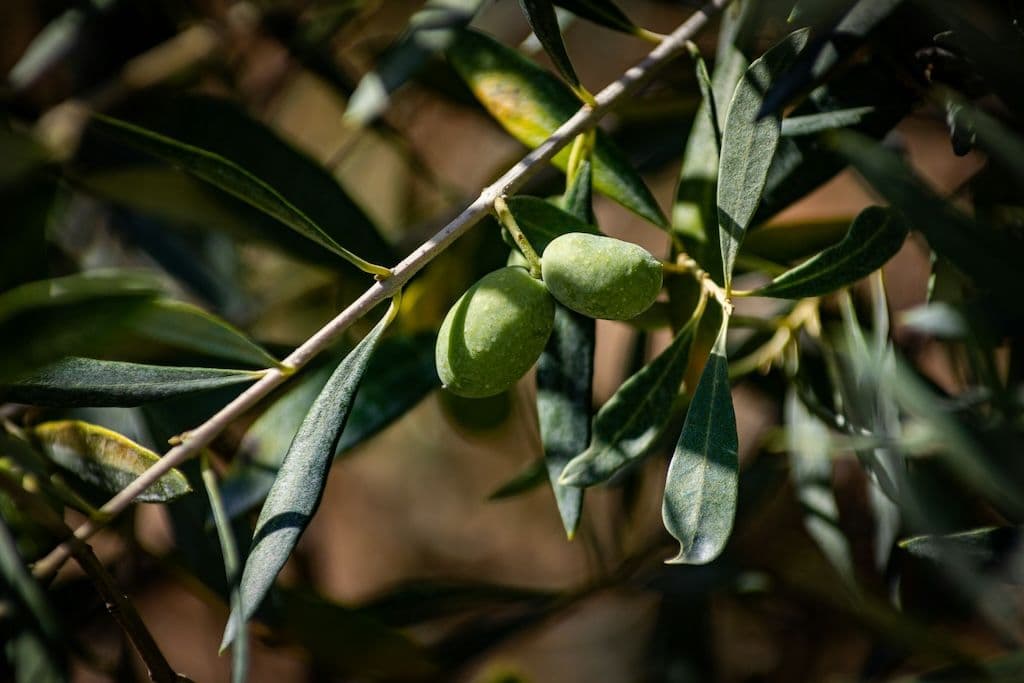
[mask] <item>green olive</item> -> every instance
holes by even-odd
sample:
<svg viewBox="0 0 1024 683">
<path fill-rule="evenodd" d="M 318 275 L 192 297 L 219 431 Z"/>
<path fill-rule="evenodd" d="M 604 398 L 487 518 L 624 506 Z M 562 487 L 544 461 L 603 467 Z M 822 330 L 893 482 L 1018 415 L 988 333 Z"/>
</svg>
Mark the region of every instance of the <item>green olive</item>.
<svg viewBox="0 0 1024 683">
<path fill-rule="evenodd" d="M 662 264 L 643 248 L 631 243 L 604 236 L 582 233 L 568 233 L 553 240 L 544 251 L 542 258 L 542 276 L 547 288 L 556 299 L 568 308 L 591 317 L 615 320 L 625 320 L 637 316 L 653 304 L 662 286 Z"/>
<path fill-rule="evenodd" d="M 555 305 L 543 283 L 529 275 L 528 271 L 520 267 L 506 267 L 486 275 L 466 291 L 447 314 L 440 328 L 435 351 L 437 371 L 444 386 L 453 393 L 466 397 L 477 398 L 495 395 L 509 388 L 532 367 L 542 352 L 553 327 Z"/>
</svg>

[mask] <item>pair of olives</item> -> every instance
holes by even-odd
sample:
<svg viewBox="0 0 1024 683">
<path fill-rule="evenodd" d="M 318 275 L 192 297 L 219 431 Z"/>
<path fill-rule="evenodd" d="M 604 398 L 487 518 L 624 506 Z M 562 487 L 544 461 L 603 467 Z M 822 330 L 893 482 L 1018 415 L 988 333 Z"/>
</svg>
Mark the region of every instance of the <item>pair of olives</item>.
<svg viewBox="0 0 1024 683">
<path fill-rule="evenodd" d="M 495 395 L 509 388 L 532 367 L 542 352 L 553 329 L 556 300 L 570 309 L 593 318 L 624 320 L 640 314 L 654 302 L 662 286 L 662 264 L 648 252 L 637 245 L 604 236 L 582 233 L 569 233 L 554 239 L 544 251 L 542 258 L 542 280 L 532 277 L 526 268 L 514 265 L 489 273 L 467 290 L 446 315 L 439 332 L 435 353 L 438 375 L 447 389 L 461 396 L 477 398 Z"/>
</svg>

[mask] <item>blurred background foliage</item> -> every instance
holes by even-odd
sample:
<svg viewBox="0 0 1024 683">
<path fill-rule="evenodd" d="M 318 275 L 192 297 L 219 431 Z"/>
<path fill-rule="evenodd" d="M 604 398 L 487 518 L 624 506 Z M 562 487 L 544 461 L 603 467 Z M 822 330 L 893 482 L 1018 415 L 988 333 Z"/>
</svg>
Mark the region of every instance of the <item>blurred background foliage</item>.
<svg viewBox="0 0 1024 683">
<path fill-rule="evenodd" d="M 896 206 L 912 231 L 883 269 L 856 284 L 837 280 L 822 299 L 740 298 L 728 342 L 741 471 L 735 528 L 723 555 L 703 566 L 665 566 L 675 547 L 659 515 L 668 457 L 720 323 L 710 305 L 678 370 L 688 392 L 670 392 L 668 425 L 606 483 L 588 490 L 578 534 L 567 542 L 543 464 L 532 377 L 493 399 L 466 400 L 437 388 L 432 337 L 449 306 L 476 278 L 504 264 L 509 250 L 493 220 L 476 227 L 430 264 L 406 288 L 400 315 L 373 355 L 337 452 L 321 507 L 250 630 L 249 681 L 1024 681 L 1021 576 L 1023 347 L 1020 267 L 1024 234 L 1024 4 L 1013 0 L 744 0 L 695 40 L 712 74 L 705 84 L 682 56 L 602 122 L 672 224 L 669 232 L 596 195 L 594 223 L 668 258 L 673 238 L 721 281 L 714 200 L 718 157 L 701 88 L 726 100 L 745 65 L 796 28 L 810 27 L 808 46 L 763 95 L 762 113 L 784 113 L 783 134 L 736 267 L 737 289 L 750 289 L 841 240 L 862 208 L 879 202 Z M 183 432 L 198 425 L 363 292 L 371 278 L 338 256 L 340 247 L 374 263 L 392 264 L 427 238 L 523 154 L 439 53 L 466 22 L 595 93 L 694 11 L 697 2 L 621 0 L 621 16 L 602 2 L 563 2 L 557 13 L 571 65 L 550 59 L 513 0 L 435 3 L 367 0 L 7 0 L 0 4 L 0 226 L 0 419 L 0 517 L 0 630 L 6 678 L 21 681 L 145 680 L 146 670 L 87 576 L 73 561 L 43 587 L 24 568 L 54 547 L 64 521 L 72 528 Z M 175 669 L 196 681 L 229 680 L 232 657 L 216 653 L 230 598 L 222 551 L 198 462 L 189 462 L 151 494 L 165 505 L 137 504 L 90 542 Z M 258 511 L 296 429 L 337 362 L 373 327 L 370 319 L 217 438 L 204 456 L 217 476 L 227 519 L 244 553 Z M 598 321 L 593 395 L 595 408 L 667 347 L 692 310 L 696 294 L 683 278 L 667 279 L 669 298 L 629 324 Z M 523 195 L 561 195 L 563 176 L 551 168 L 531 179 Z M 69 381 L 88 376 L 122 377 L 115 388 L 70 390 Z"/>
</svg>

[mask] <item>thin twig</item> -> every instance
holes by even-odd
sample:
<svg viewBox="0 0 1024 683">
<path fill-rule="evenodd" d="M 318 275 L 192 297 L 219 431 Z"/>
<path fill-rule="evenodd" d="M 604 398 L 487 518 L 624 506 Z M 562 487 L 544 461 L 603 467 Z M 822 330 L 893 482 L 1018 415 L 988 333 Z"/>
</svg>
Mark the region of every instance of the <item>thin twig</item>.
<svg viewBox="0 0 1024 683">
<path fill-rule="evenodd" d="M 705 26 L 712 15 L 728 4 L 730 0 L 711 0 L 704 7 L 692 15 L 643 59 L 596 95 L 596 106 L 584 106 L 541 144 L 487 188 L 453 220 L 394 267 L 391 277 L 376 283 L 284 360 L 282 369 L 271 369 L 259 380 L 204 423 L 188 433 L 187 437 L 104 505 L 100 512 L 112 517 L 120 513 L 139 495 L 168 471 L 184 462 L 213 440 L 219 433 L 330 344 L 347 328 L 396 291 L 421 269 L 490 212 L 495 200 L 504 194 L 513 194 L 580 133 L 590 129 L 617 103 L 636 91 L 657 69 L 682 52 L 686 42 Z M 57 570 L 70 554 L 68 544 L 63 542 L 35 565 L 34 574 L 38 577 L 48 576 Z M 90 519 L 76 530 L 75 537 L 86 540 L 100 529 L 100 524 Z"/>
<path fill-rule="evenodd" d="M 27 491 L 5 472 L 0 471 L 0 489 L 13 500 L 18 507 L 30 512 L 33 519 L 45 527 L 50 533 L 59 538 L 65 538 L 71 554 L 93 582 L 104 601 L 106 608 L 125 633 L 147 668 L 151 680 L 155 683 L 181 683 L 188 680 L 174 671 L 164 656 L 133 605 L 87 543 L 75 537 L 71 529 L 55 511 L 46 505 L 36 496 Z"/>
</svg>

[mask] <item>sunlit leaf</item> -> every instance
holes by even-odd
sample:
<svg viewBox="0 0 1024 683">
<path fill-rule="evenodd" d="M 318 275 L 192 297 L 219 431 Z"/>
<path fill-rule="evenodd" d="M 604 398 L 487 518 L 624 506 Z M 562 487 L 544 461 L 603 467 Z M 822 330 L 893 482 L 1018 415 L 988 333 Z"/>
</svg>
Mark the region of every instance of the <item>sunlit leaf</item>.
<svg viewBox="0 0 1024 683">
<path fill-rule="evenodd" d="M 110 493 L 118 493 L 151 466 L 160 460 L 160 456 L 120 434 L 99 426 L 76 420 L 61 420 L 42 423 L 32 428 L 31 436 L 49 458 L 81 479 Z M 142 502 L 166 502 L 187 494 L 192 490 L 185 476 L 176 469 L 171 469 L 136 498 Z"/>
<path fill-rule="evenodd" d="M 25 374 L 10 384 L 0 385 L 0 396 L 3 400 L 43 406 L 134 406 L 201 391 L 253 382 L 261 376 L 263 372 L 227 369 L 163 366 L 75 357 L 67 357 Z"/>
<path fill-rule="evenodd" d="M 318 244 L 355 264 L 365 264 L 363 260 L 339 244 L 299 209 L 272 187 L 237 164 L 219 155 L 165 136 L 121 120 L 97 114 L 93 125 L 94 129 L 122 143 L 181 167 L 201 179 L 264 212 Z"/>
<path fill-rule="evenodd" d="M 680 552 L 669 563 L 688 564 L 705 564 L 715 559 L 722 551 L 731 534 L 736 508 L 738 485 L 738 441 L 736 423 L 729 383 L 725 344 L 728 318 L 726 318 L 692 398 L 682 432 L 669 466 L 662 511 L 665 528 L 680 542 Z"/>
<path fill-rule="evenodd" d="M 261 511 L 241 579 L 243 612 L 233 611 L 224 634 L 223 646 L 232 643 L 261 604 L 319 505 L 326 483 L 329 466 L 336 452 L 357 390 L 368 363 L 389 321 L 387 315 L 339 364 L 304 418 L 290 446 Z"/>
<path fill-rule="evenodd" d="M 468 24 L 482 4 L 482 0 L 429 0 L 410 20 L 407 30 L 379 59 L 373 70 L 364 76 L 350 98 L 345 114 L 346 119 L 358 125 L 365 125 L 383 113 L 393 92 L 420 71 L 430 57 L 448 47 L 454 39 L 457 31 Z"/>
<path fill-rule="evenodd" d="M 1020 562 L 1022 547 L 1021 529 L 1016 527 L 988 527 L 951 534 L 916 536 L 899 542 L 899 546 L 912 556 L 929 561 L 941 568 L 959 562 L 964 562 L 973 569 L 997 575 L 1001 579 L 1018 584 L 1024 583 L 1024 568 Z"/>
<path fill-rule="evenodd" d="M 610 29 L 634 35 L 643 35 L 645 31 L 634 24 L 624 12 L 614 3 L 610 0 L 555 0 L 554 4 L 566 9 L 580 17 Z"/>
<path fill-rule="evenodd" d="M 849 230 L 842 241 L 774 279 L 771 283 L 757 290 L 756 295 L 795 299 L 824 295 L 853 283 L 881 267 L 900 249 L 907 235 L 906 225 L 899 213 L 880 207 L 869 207 L 860 213 L 850 226 Z"/>
<path fill-rule="evenodd" d="M 669 346 L 647 365 L 626 380 L 598 412 L 593 421 L 593 435 L 588 448 L 567 464 L 563 471 L 561 480 L 564 484 L 574 486 L 590 486 L 604 482 L 625 467 L 636 462 L 649 453 L 669 422 L 687 367 L 692 339 L 698 323 L 695 319 L 680 331 Z"/>
<path fill-rule="evenodd" d="M 539 146 L 580 108 L 580 103 L 569 88 L 552 75 L 513 50 L 480 33 L 464 30 L 447 51 L 449 61 L 487 110 L 512 136 L 531 148 Z M 595 189 L 658 226 L 665 227 L 667 223 L 649 189 L 622 153 L 602 131 L 598 131 L 592 159 L 594 164 L 593 181 Z M 554 157 L 553 164 L 565 171 L 570 149 L 566 148 Z"/>
<path fill-rule="evenodd" d="M 779 142 L 781 121 L 776 115 L 757 119 L 765 91 L 773 81 L 796 57 L 807 41 L 808 33 L 803 30 L 793 33 L 752 63 L 737 86 L 731 100 L 722 133 L 722 148 L 718 174 L 717 201 L 724 280 L 725 287 L 730 287 L 734 264 L 744 237 L 758 207 L 775 150 Z"/>
<path fill-rule="evenodd" d="M 793 116 L 782 119 L 781 126 L 781 135 L 790 137 L 814 134 L 829 130 L 857 125 L 867 117 L 875 112 L 875 107 L 865 106 L 811 114 Z"/>
<path fill-rule="evenodd" d="M 578 88 L 580 83 L 565 48 L 553 3 L 549 0 L 519 0 L 520 5 L 535 35 L 562 76 L 570 85 Z"/>
</svg>

